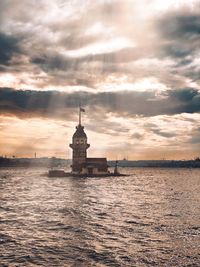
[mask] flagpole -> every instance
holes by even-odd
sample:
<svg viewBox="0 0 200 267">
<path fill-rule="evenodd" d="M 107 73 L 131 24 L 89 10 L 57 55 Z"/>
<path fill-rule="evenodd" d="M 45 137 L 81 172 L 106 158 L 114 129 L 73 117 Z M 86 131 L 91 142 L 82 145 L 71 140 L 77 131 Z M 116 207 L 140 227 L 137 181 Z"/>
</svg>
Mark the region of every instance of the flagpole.
<svg viewBox="0 0 200 267">
<path fill-rule="evenodd" d="M 79 105 L 79 125 L 81 125 L 81 110 Z"/>
</svg>

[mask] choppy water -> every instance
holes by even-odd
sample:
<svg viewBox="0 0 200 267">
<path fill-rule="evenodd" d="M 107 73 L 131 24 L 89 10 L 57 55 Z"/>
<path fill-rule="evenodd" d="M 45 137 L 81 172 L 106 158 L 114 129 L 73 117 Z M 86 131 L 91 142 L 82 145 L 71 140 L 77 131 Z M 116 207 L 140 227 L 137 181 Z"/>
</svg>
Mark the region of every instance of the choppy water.
<svg viewBox="0 0 200 267">
<path fill-rule="evenodd" d="M 191 169 L 126 169 L 123 171 L 132 173 L 130 177 L 96 178 L 81 179 L 77 178 L 50 178 L 39 176 L 45 171 L 38 169 L 5 169 L 0 171 L 0 266 L 75 266 L 80 267 L 99 266 L 189 266 L 200 266 L 200 170 Z"/>
</svg>

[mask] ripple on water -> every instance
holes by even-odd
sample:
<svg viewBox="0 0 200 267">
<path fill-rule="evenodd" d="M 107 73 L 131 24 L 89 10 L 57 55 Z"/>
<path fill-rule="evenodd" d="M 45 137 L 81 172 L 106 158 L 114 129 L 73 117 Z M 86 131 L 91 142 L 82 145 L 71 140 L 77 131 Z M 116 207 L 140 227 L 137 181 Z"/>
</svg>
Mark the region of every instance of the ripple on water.
<svg viewBox="0 0 200 267">
<path fill-rule="evenodd" d="M 75 266 L 86 267 L 95 266 L 99 267 L 108 266 L 175 266 L 179 267 L 186 266 L 200 266 L 199 242 L 200 230 L 199 196 L 200 190 L 199 178 L 200 170 L 189 170 L 147 169 L 123 170 L 135 174 L 127 177 L 92 179 L 76 179 L 70 178 L 56 179 L 49 179 L 41 174 L 45 170 L 33 169 L 14 169 L 0 170 L 0 255 L 1 259 L 0 267 L 5 266 L 13 267 L 20 266 Z"/>
</svg>

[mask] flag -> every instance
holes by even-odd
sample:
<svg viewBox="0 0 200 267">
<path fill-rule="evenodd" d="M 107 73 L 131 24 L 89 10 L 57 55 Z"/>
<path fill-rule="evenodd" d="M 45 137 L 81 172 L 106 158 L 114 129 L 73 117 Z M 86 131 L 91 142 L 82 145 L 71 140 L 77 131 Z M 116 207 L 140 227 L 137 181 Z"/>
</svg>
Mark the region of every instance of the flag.
<svg viewBox="0 0 200 267">
<path fill-rule="evenodd" d="M 80 112 L 85 112 L 85 109 L 84 109 L 80 107 Z"/>
</svg>

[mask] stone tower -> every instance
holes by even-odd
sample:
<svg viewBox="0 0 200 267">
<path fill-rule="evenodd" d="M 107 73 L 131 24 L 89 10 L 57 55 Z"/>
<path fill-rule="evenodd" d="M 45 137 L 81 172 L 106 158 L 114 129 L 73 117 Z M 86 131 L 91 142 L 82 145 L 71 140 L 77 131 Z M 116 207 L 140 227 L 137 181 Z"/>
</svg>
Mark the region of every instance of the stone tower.
<svg viewBox="0 0 200 267">
<path fill-rule="evenodd" d="M 72 138 L 72 144 L 68 145 L 72 148 L 73 152 L 72 157 L 72 172 L 76 173 L 80 172 L 82 168 L 82 164 L 86 162 L 87 154 L 87 150 L 90 146 L 87 142 L 87 136 L 85 132 L 84 133 L 84 128 L 81 124 L 81 112 L 84 112 L 84 109 L 80 108 L 79 113 L 79 123 L 77 127 L 76 125 L 76 130 Z"/>
</svg>

